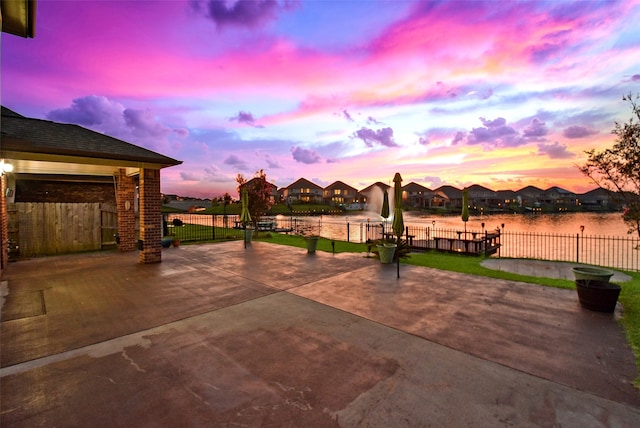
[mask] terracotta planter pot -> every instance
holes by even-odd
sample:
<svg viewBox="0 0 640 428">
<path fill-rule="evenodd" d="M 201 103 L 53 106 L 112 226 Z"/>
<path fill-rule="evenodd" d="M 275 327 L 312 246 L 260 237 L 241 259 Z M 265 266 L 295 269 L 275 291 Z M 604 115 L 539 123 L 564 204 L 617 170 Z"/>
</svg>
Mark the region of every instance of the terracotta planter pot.
<svg viewBox="0 0 640 428">
<path fill-rule="evenodd" d="M 576 284 L 580 305 L 585 308 L 590 310 L 602 312 L 614 312 L 621 289 L 619 285 L 605 281 L 582 279 L 577 279 Z"/>
</svg>

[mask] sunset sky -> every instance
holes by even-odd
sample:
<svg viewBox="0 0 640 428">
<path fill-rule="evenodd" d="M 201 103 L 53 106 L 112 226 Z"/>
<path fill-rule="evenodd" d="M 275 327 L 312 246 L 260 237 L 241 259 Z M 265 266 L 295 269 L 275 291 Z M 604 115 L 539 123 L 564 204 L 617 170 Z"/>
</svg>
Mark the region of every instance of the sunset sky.
<svg viewBox="0 0 640 428">
<path fill-rule="evenodd" d="M 596 187 L 575 166 L 584 162 L 584 150 L 611 146 L 613 123 L 631 118 L 629 105 L 621 100 L 624 94 L 640 92 L 640 0 L 600 1 L 384 1 L 380 0 L 252 1 L 38 1 L 35 39 L 2 34 L 2 104 L 24 116 L 82 125 L 183 161 L 182 165 L 162 171 L 162 192 L 189 196 L 213 198 L 228 192 L 236 196 L 235 176 L 239 173 L 250 179 L 259 168 L 278 186 L 287 186 L 302 176 L 324 187 L 339 179 L 360 190 L 378 180 L 390 184 L 395 172 L 401 172 L 405 184 L 414 181 L 432 189 L 446 183 L 460 188 L 477 183 L 495 190 L 558 186 L 580 193 Z"/>
</svg>

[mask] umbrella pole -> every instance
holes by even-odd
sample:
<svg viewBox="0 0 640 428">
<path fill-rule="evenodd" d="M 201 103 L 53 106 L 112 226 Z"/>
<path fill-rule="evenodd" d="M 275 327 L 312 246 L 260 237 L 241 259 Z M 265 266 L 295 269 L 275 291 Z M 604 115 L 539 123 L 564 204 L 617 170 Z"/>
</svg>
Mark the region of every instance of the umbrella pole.
<svg viewBox="0 0 640 428">
<path fill-rule="evenodd" d="M 246 232 L 246 225 L 245 223 L 243 228 L 244 234 L 243 232 L 244 249 L 248 248 L 247 247 L 247 243 Z"/>
<path fill-rule="evenodd" d="M 400 254 L 399 256 L 400 241 L 401 241 L 399 236 L 398 235 L 397 245 L 396 245 L 397 259 L 397 277 L 399 280 L 400 276 Z"/>
</svg>

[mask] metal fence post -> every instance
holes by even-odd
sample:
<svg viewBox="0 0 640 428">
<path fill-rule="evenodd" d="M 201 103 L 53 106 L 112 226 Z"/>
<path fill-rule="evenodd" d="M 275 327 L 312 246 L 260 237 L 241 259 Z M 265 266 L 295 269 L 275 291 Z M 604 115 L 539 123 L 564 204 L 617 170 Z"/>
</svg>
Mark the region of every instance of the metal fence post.
<svg viewBox="0 0 640 428">
<path fill-rule="evenodd" d="M 579 257 L 580 247 L 579 249 L 580 235 L 578 234 L 576 234 L 576 263 L 579 263 Z"/>
</svg>

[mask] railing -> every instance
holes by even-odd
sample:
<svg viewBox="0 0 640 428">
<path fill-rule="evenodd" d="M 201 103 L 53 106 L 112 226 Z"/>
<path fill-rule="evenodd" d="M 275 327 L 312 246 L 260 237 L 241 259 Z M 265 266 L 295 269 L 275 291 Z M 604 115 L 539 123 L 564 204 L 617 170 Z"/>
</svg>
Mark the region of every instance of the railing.
<svg viewBox="0 0 640 428">
<path fill-rule="evenodd" d="M 590 264 L 633 271 L 640 271 L 640 239 L 635 237 L 597 236 L 577 234 L 549 234 L 492 230 L 469 230 L 439 229 L 428 227 L 406 226 L 403 237 L 414 250 L 438 250 L 475 254 L 483 253 L 488 248 L 495 250 L 494 255 L 500 257 L 525 258 Z M 360 243 L 392 236 L 392 226 L 390 222 L 334 221 L 326 217 L 285 217 L 269 218 L 275 225 L 275 230 L 286 230 L 293 234 L 300 235 L 316 234 L 325 238 Z M 172 220 L 178 218 L 189 228 L 181 230 L 184 241 L 239 239 L 243 236 L 236 227 L 238 215 L 169 214 L 165 216 L 170 234 L 173 229 Z M 489 243 L 488 238 L 494 239 Z M 478 243 L 482 239 L 484 244 Z"/>
<path fill-rule="evenodd" d="M 635 271 L 640 271 L 640 239 L 632 237 L 581 235 L 583 234 L 547 234 L 520 232 L 504 232 L 501 236 L 501 242 L 500 257 L 527 258 L 583 263 Z"/>
</svg>

